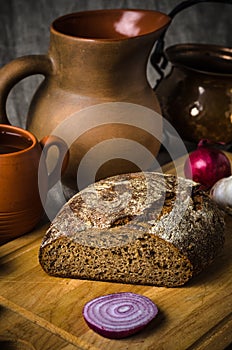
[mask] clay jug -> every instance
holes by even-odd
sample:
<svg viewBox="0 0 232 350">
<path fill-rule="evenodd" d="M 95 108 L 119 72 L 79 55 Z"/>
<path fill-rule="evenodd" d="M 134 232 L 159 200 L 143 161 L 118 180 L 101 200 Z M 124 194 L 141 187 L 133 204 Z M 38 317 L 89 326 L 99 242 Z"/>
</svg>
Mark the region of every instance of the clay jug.
<svg viewBox="0 0 232 350">
<path fill-rule="evenodd" d="M 70 158 L 68 167 L 62 180 L 64 185 L 71 189 L 77 189 L 76 176 L 78 167 L 83 157 L 89 150 L 107 139 L 126 139 L 138 142 L 156 156 L 160 146 L 159 137 L 154 137 L 145 130 L 155 126 L 158 135 L 162 135 L 162 118 L 149 121 L 150 125 L 140 128 L 131 121 L 131 125 L 119 121 L 109 116 L 106 122 L 97 125 L 98 114 L 97 109 L 91 109 L 92 117 L 96 113 L 94 125 L 83 128 L 84 120 L 79 118 L 79 112 L 89 107 L 109 103 L 109 114 L 113 103 L 118 102 L 132 105 L 141 106 L 160 113 L 160 108 L 156 95 L 147 80 L 146 68 L 149 55 L 154 44 L 164 29 L 168 26 L 170 19 L 167 15 L 156 11 L 146 10 L 132 10 L 119 9 L 115 10 L 105 10 L 87 11 L 65 15 L 55 20 L 52 24 L 50 30 L 50 47 L 47 55 L 33 55 L 16 59 L 3 67 L 0 71 L 0 114 L 2 122 L 8 123 L 5 108 L 7 96 L 11 89 L 20 79 L 33 74 L 43 74 L 45 78 L 34 96 L 29 109 L 27 123 L 27 128 L 39 138 L 52 133 L 60 125 L 71 116 L 75 115 L 75 123 L 67 127 L 66 134 L 81 127 L 83 131 L 70 147 Z M 138 170 L 137 165 L 122 156 L 110 159 L 109 154 L 105 163 L 100 166 L 96 174 L 96 180 L 110 175 Z M 143 166 L 149 168 L 150 163 Z"/>
<path fill-rule="evenodd" d="M 232 128 L 231 117 L 232 113 L 231 104 L 232 78 L 232 49 L 218 45 L 191 43 L 176 44 L 164 49 L 165 45 L 165 30 L 158 41 L 155 49 L 151 56 L 151 63 L 156 69 L 160 76 L 154 88 L 161 106 L 163 116 L 171 123 L 183 139 L 188 142 L 197 144 L 200 139 L 209 139 L 216 142 L 226 142 L 228 145 L 232 143 Z M 179 13 L 188 7 L 204 2 L 217 2 L 221 3 L 232 4 L 231 0 L 189 0 L 178 5 L 168 14 L 172 20 Z"/>
</svg>

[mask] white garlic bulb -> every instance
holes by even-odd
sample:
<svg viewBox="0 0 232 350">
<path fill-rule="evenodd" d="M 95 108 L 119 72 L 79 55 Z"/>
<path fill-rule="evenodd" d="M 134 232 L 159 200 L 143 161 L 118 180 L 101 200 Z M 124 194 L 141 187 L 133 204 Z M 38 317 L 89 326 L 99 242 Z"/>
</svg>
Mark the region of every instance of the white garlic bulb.
<svg viewBox="0 0 232 350">
<path fill-rule="evenodd" d="M 232 210 L 232 176 L 228 176 L 230 177 L 223 178 L 215 183 L 213 187 L 211 188 L 210 195 L 213 200 L 220 206 L 224 208 L 227 208 Z"/>
</svg>

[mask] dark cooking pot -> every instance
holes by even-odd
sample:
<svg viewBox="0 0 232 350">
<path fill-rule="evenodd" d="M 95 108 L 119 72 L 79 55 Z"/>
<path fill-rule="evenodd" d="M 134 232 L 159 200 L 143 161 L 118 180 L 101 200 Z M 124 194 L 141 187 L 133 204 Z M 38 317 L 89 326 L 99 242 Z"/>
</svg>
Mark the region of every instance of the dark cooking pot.
<svg viewBox="0 0 232 350">
<path fill-rule="evenodd" d="M 187 141 L 197 142 L 203 138 L 207 138 L 213 141 L 222 141 L 228 144 L 232 142 L 232 48 L 205 44 L 180 44 L 169 47 L 164 51 L 164 33 L 158 42 L 154 51 L 151 57 L 151 63 L 160 75 L 160 79 L 156 82 L 155 90 L 161 106 L 163 116 L 170 121 L 183 139 Z M 186 1 L 177 6 L 169 15 L 172 19 L 179 12 L 185 8 L 197 3 L 206 1 Z M 168 74 L 164 74 L 166 66 L 170 63 L 171 68 Z M 232 4 L 232 1 L 212 1 L 215 2 L 222 2 Z"/>
</svg>

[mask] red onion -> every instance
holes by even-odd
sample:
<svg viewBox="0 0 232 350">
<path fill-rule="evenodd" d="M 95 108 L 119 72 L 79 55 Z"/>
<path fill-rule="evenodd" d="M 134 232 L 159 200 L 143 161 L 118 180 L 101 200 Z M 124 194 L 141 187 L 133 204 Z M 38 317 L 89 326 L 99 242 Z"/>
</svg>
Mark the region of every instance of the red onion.
<svg viewBox="0 0 232 350">
<path fill-rule="evenodd" d="M 227 177 L 231 175 L 231 167 L 230 162 L 227 156 L 222 151 L 217 148 L 213 147 L 211 142 L 208 140 L 201 140 L 198 145 L 197 149 L 191 153 L 185 162 L 184 167 L 184 171 L 186 178 L 192 179 L 192 180 L 201 184 L 203 189 L 208 189 L 212 187 L 216 182 L 222 178 Z"/>
<path fill-rule="evenodd" d="M 148 298 L 141 295 L 128 292 L 124 292 L 120 293 L 116 293 L 102 296 L 88 302 L 83 309 L 83 316 L 86 322 L 91 329 L 105 337 L 113 339 L 122 338 L 129 336 L 141 330 L 153 319 L 154 319 L 158 312 L 157 306 Z"/>
</svg>

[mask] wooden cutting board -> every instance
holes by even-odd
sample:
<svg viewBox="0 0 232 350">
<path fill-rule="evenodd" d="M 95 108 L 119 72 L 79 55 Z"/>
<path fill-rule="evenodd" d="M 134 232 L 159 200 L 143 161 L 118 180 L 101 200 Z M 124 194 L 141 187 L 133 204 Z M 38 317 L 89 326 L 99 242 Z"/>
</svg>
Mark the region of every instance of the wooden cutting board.
<svg viewBox="0 0 232 350">
<path fill-rule="evenodd" d="M 180 288 L 169 288 L 145 286 L 78 280 L 50 277 L 43 271 L 38 262 L 38 250 L 43 236 L 48 225 L 41 226 L 32 232 L 0 247 L 0 344 L 1 349 L 71 350 L 76 349 L 89 350 L 137 350 L 144 350 L 165 349 L 169 350 L 194 349 L 201 349 L 220 350 L 232 343 L 232 216 L 227 216 L 226 221 L 226 241 L 224 249 L 212 265 L 205 271 L 185 286 Z M 157 304 L 159 311 L 157 318 L 146 329 L 138 334 L 122 340 L 110 340 L 102 337 L 89 329 L 82 317 L 82 308 L 87 301 L 98 296 L 110 293 L 130 291 L 144 295 L 150 298 Z M 183 174 L 183 157 L 173 164 L 169 164 L 164 167 L 165 172 Z"/>
</svg>

